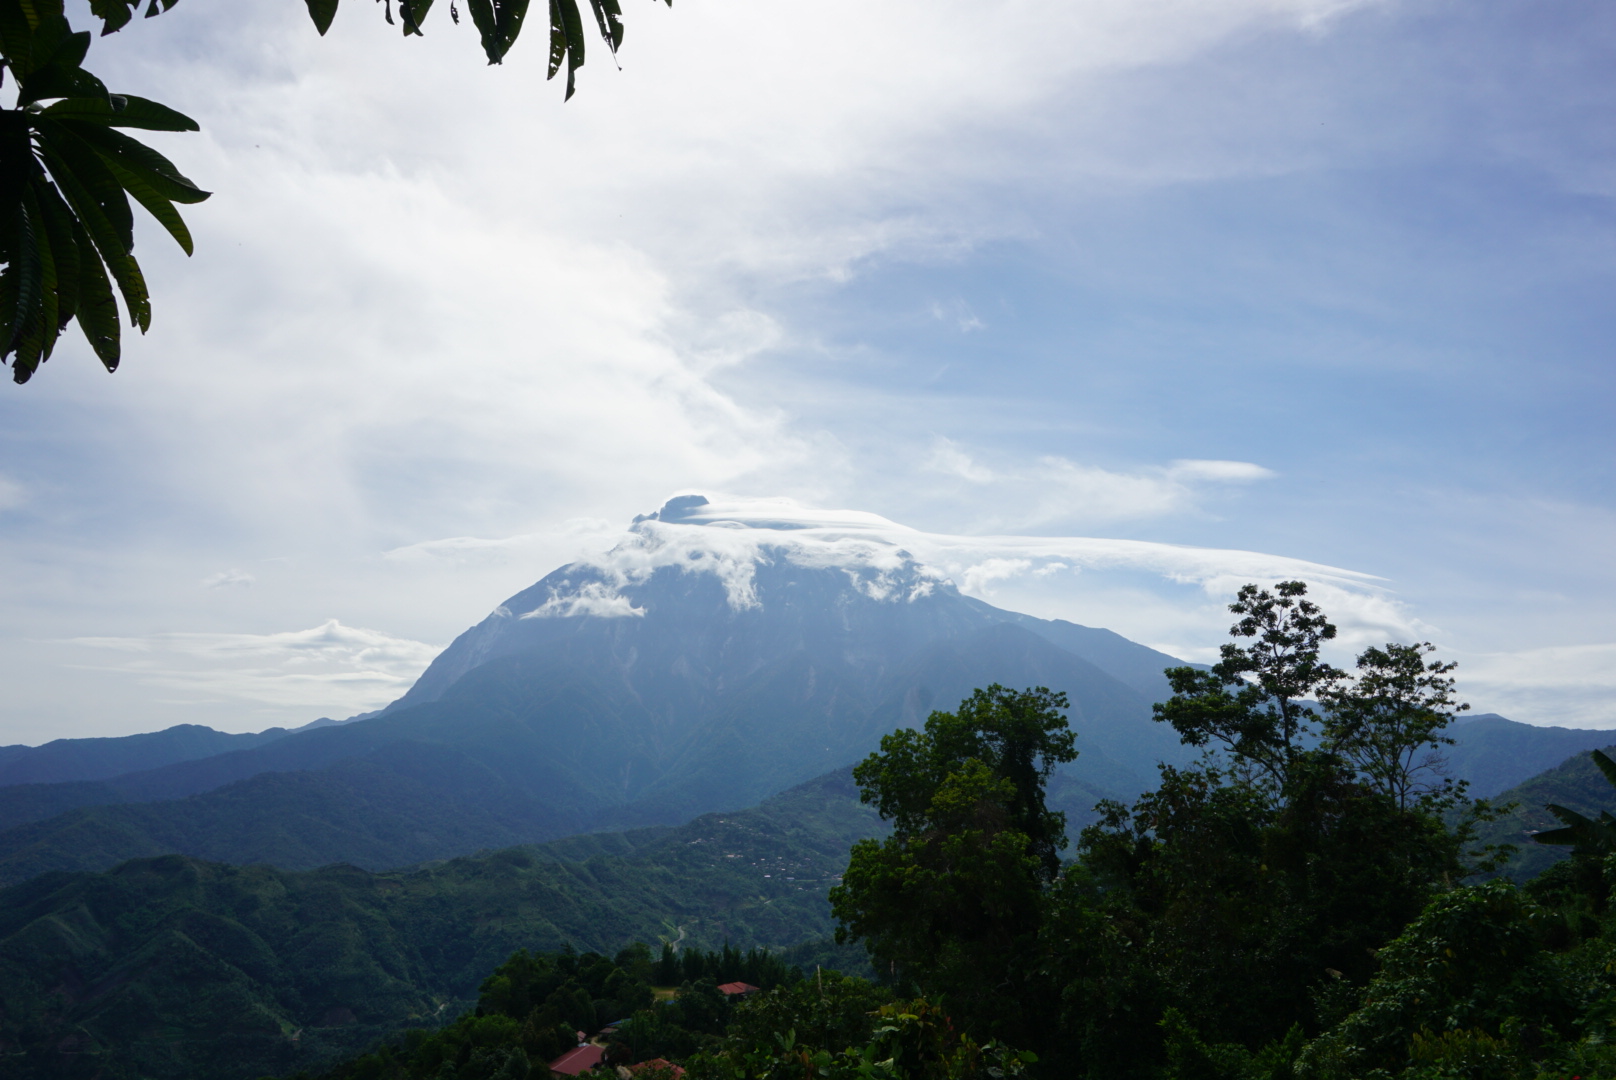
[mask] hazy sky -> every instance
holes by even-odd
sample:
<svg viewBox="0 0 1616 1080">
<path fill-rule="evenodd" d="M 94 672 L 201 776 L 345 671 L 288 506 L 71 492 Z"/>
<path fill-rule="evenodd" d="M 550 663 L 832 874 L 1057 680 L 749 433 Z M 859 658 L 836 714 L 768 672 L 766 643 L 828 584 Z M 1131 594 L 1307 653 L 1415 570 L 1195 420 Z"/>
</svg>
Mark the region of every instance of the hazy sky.
<svg viewBox="0 0 1616 1080">
<path fill-rule="evenodd" d="M 156 307 L 150 335 L 128 339 L 122 371 L 106 376 L 74 330 L 30 385 L 0 392 L 0 743 L 145 730 L 188 721 L 241 731 L 372 709 L 397 695 L 440 647 L 506 597 L 685 489 L 872 512 L 939 538 L 958 583 L 997 604 L 1104 626 L 1187 657 L 1207 657 L 1227 628 L 1226 590 L 1243 569 L 1314 562 L 1353 586 L 1339 596 L 1354 633 L 1428 637 L 1456 660 L 1473 706 L 1533 722 L 1616 727 L 1616 478 L 1611 471 L 1616 372 L 1616 8 L 1603 0 L 818 0 L 631 0 L 620 71 L 595 47 L 571 103 L 545 78 L 542 26 L 493 69 L 439 3 L 422 39 L 401 40 L 374 4 L 349 1 L 321 40 L 297 0 L 188 0 L 93 46 L 88 65 L 113 87 L 167 102 L 199 119 L 202 134 L 158 137 L 182 170 L 216 195 L 187 211 L 198 253 L 187 260 L 149 219 L 136 228 Z M 1187 573 L 1152 555 L 1042 574 L 1016 550 L 1078 550 L 1095 539 L 1195 547 L 1218 572 Z"/>
</svg>

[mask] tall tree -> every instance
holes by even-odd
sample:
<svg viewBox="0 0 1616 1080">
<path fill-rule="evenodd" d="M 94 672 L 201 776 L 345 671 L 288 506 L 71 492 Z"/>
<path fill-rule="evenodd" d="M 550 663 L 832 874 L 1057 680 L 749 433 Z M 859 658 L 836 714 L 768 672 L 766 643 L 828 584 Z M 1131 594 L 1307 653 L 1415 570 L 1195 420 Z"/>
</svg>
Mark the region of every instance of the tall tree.
<svg viewBox="0 0 1616 1080">
<path fill-rule="evenodd" d="M 1295 769 L 1318 716 L 1305 701 L 1317 698 L 1338 684 L 1345 674 L 1320 658 L 1321 647 L 1336 636 L 1336 628 L 1306 596 L 1306 583 L 1286 580 L 1269 591 L 1251 583 L 1241 588 L 1229 610 L 1240 617 L 1229 631 L 1238 640 L 1221 646 L 1219 662 L 1208 671 L 1186 666 L 1165 670 L 1175 696 L 1154 708 L 1156 719 L 1171 723 L 1186 744 L 1197 746 L 1220 743 L 1242 761 L 1254 767 L 1282 788 Z"/>
<path fill-rule="evenodd" d="M 1022 991 L 1036 966 L 1028 959 L 1039 929 L 1042 890 L 1058 875 L 1066 818 L 1045 805 L 1045 784 L 1057 764 L 1075 759 L 1074 737 L 1064 717 L 1067 696 L 1041 688 L 1017 692 L 995 685 L 974 692 L 954 713 L 932 712 L 922 731 L 902 730 L 882 738 L 881 748 L 853 770 L 863 798 L 895 825 L 886 841 L 864 840 L 855 845 L 842 883 L 831 892 L 832 909 L 840 921 L 839 940 L 864 939 L 879 964 L 917 982 L 928 993 L 943 993 L 979 1025 L 978 1032 L 1014 1040 L 1016 1019 L 1030 1015 Z"/>
<path fill-rule="evenodd" d="M 1470 708 L 1454 698 L 1456 663 L 1425 659 L 1436 648 L 1428 642 L 1415 645 L 1389 643 L 1383 648 L 1369 648 L 1357 657 L 1355 678 L 1329 686 L 1321 695 L 1326 714 L 1321 733 L 1326 746 L 1349 762 L 1366 783 L 1405 809 L 1422 796 L 1432 796 L 1449 789 L 1442 748 L 1454 742 L 1445 732 L 1458 713 Z"/>
</svg>

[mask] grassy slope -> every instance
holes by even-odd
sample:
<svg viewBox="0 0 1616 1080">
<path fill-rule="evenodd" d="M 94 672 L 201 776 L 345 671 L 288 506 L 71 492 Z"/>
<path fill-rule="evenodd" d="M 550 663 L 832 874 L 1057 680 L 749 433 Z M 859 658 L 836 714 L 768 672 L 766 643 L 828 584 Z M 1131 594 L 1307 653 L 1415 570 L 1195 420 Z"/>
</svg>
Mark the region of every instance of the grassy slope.
<svg viewBox="0 0 1616 1080">
<path fill-rule="evenodd" d="M 176 856 L 137 860 L 99 874 L 53 873 L 0 892 L 0 1054 L 7 1054 L 10 1077 L 245 1078 L 315 1066 L 404 1028 L 454 1016 L 473 997 L 480 978 L 517 948 L 614 951 L 630 941 L 680 937 L 689 943 L 781 946 L 827 935 L 832 925 L 825 893 L 843 868 L 851 841 L 881 831 L 873 812 L 858 803 L 846 770 L 790 790 L 749 811 L 707 815 L 684 826 L 578 837 L 548 845 L 513 848 L 379 875 L 342 865 L 304 872 L 220 865 Z"/>
</svg>

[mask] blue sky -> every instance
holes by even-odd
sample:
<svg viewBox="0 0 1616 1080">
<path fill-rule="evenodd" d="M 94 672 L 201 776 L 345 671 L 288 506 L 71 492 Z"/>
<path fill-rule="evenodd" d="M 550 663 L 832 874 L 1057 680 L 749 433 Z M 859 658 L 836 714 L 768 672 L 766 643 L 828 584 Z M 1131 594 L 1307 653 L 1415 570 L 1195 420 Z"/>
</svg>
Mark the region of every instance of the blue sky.
<svg viewBox="0 0 1616 1080">
<path fill-rule="evenodd" d="M 187 110 L 205 129 L 163 146 L 215 198 L 189 212 L 198 253 L 187 261 L 152 227 L 138 235 L 156 300 L 153 328 L 109 378 L 71 338 L 30 385 L 0 393 L 1 743 L 133 731 L 189 721 L 242 730 L 358 711 L 391 698 L 452 635 L 561 561 L 601 546 L 673 491 L 702 490 L 868 511 L 937 535 L 1114 538 L 1305 560 L 1380 579 L 1341 610 L 1357 637 L 1429 637 L 1456 659 L 1471 702 L 1531 722 L 1616 727 L 1616 498 L 1609 417 L 1616 402 L 1616 11 L 1597 0 L 1468 4 L 1430 0 L 827 1 L 701 0 L 631 6 L 621 72 L 595 53 L 565 106 L 533 40 L 486 69 L 470 32 L 435 13 L 426 40 L 399 41 L 368 5 L 348 4 L 322 41 L 293 0 L 184 4 L 95 45 L 90 64 L 113 85 Z M 1222 636 L 1223 579 L 1172 580 L 1154 563 L 1055 576 L 1020 573 L 986 540 L 958 576 L 993 602 L 1111 628 L 1187 656 L 1204 656 Z"/>
</svg>

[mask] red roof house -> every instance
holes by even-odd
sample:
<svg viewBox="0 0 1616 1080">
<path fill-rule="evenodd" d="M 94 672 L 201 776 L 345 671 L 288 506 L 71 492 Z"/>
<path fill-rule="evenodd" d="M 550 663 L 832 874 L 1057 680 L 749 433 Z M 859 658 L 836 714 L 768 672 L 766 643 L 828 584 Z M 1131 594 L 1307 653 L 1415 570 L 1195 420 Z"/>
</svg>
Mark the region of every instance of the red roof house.
<svg viewBox="0 0 1616 1080">
<path fill-rule="evenodd" d="M 727 995 L 745 995 L 757 992 L 761 988 L 739 981 L 719 985 L 717 989 Z"/>
<path fill-rule="evenodd" d="M 685 1070 L 680 1066 L 669 1062 L 662 1058 L 655 1058 L 627 1067 L 629 1074 L 636 1077 L 644 1077 L 648 1080 L 677 1080 L 685 1076 Z"/>
<path fill-rule="evenodd" d="M 604 1048 L 598 1045 L 588 1044 L 573 1049 L 549 1064 L 550 1070 L 554 1073 L 567 1076 L 577 1076 L 590 1070 L 602 1060 L 604 1055 Z"/>
</svg>

